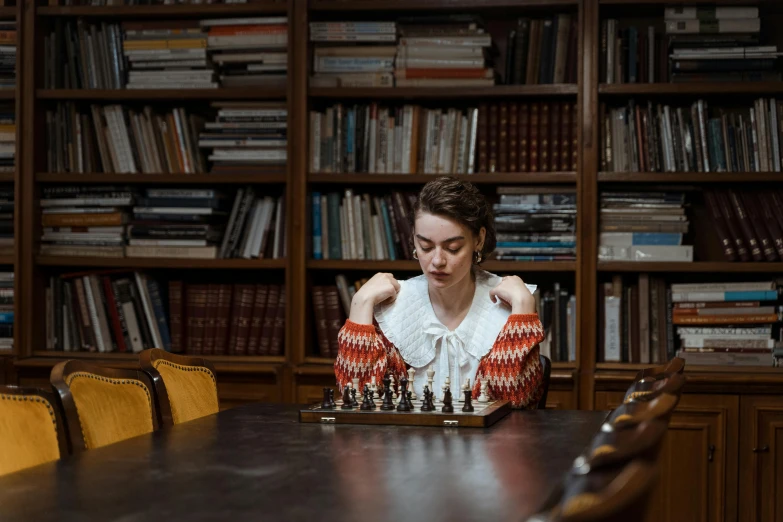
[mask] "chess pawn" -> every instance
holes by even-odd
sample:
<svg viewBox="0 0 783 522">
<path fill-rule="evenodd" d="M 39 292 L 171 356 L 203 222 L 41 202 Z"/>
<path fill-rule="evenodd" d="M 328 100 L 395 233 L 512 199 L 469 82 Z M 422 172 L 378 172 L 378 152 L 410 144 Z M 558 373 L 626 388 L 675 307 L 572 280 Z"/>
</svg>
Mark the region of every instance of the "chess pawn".
<svg viewBox="0 0 783 522">
<path fill-rule="evenodd" d="M 442 386 L 443 398 L 444 396 L 444 403 L 445 401 L 445 393 L 447 389 L 450 389 L 450 377 L 447 375 L 444 380 L 444 384 Z"/>
<path fill-rule="evenodd" d="M 356 390 L 352 385 L 350 389 L 351 402 L 351 406 L 354 407 L 358 407 L 358 402 L 356 398 Z"/>
<path fill-rule="evenodd" d="M 371 376 L 371 382 L 369 388 L 371 392 L 371 398 L 373 399 L 378 398 L 376 380 L 375 376 Z"/>
<path fill-rule="evenodd" d="M 433 383 L 434 381 L 434 376 L 435 372 L 433 368 L 430 367 L 426 372 L 427 378 L 427 385 L 429 388 L 433 402 L 437 400 L 436 396 L 435 396 Z"/>
<path fill-rule="evenodd" d="M 465 383 L 461 386 L 462 396 L 466 390 L 470 390 L 470 378 L 466 378 Z M 458 401 L 459 402 L 464 402 L 464 400 L 461 395 Z"/>
<path fill-rule="evenodd" d="M 389 385 L 391 390 L 393 391 L 393 396 L 395 400 L 398 396 L 398 393 L 397 388 L 395 382 L 394 376 L 390 374 L 389 377 L 390 383 Z"/>
<path fill-rule="evenodd" d="M 352 389 L 350 383 L 346 383 L 346 384 L 343 390 L 342 404 L 341 409 L 346 410 L 353 409 L 353 402 L 350 393 Z"/>
<path fill-rule="evenodd" d="M 402 377 L 400 381 L 400 400 L 397 407 L 397 411 L 404 412 L 411 411 L 411 408 L 408 402 L 408 395 L 407 386 L 408 382 L 406 378 Z"/>
<path fill-rule="evenodd" d="M 411 394 L 412 400 L 417 400 L 417 396 L 415 392 L 414 387 L 415 369 L 411 368 L 409 368 L 407 372 L 408 374 L 408 390 L 409 388 Z"/>
<path fill-rule="evenodd" d="M 452 395 L 449 388 L 447 386 L 444 391 L 443 400 L 443 407 L 441 408 L 441 412 L 446 413 L 453 413 L 454 409 L 452 403 Z"/>
<path fill-rule="evenodd" d="M 463 412 L 473 412 L 474 408 L 471 401 L 472 397 L 472 393 L 470 389 L 466 389 L 468 390 L 464 390 L 464 405 L 462 409 Z"/>
<path fill-rule="evenodd" d="M 361 411 L 368 411 L 373 409 L 370 397 L 370 391 L 368 385 L 365 385 L 363 392 L 363 401 L 360 407 Z"/>
<path fill-rule="evenodd" d="M 480 386 L 481 392 L 478 398 L 478 402 L 485 403 L 489 402 L 488 389 L 488 379 L 482 379 L 481 382 L 481 388 Z"/>
<path fill-rule="evenodd" d="M 393 401 L 393 396 L 392 398 L 393 392 L 390 386 L 384 389 L 384 396 L 382 404 L 380 408 L 383 411 L 393 411 L 395 408 Z"/>
</svg>

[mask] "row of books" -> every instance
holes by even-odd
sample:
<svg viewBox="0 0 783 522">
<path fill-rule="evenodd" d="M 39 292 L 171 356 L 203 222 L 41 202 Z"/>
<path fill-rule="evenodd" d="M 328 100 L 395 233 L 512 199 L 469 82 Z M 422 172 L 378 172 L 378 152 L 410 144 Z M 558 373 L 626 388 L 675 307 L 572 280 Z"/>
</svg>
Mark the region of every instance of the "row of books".
<svg viewBox="0 0 783 522">
<path fill-rule="evenodd" d="M 456 174 L 503 172 L 575 171 L 578 157 L 578 108 L 574 102 L 535 102 L 531 103 L 501 102 L 464 109 L 431 109 L 416 105 L 388 107 L 375 104 L 348 106 L 339 103 L 324 110 L 310 112 L 310 168 L 312 172 L 338 172 Z"/>
<path fill-rule="evenodd" d="M 49 172 L 106 173 L 167 173 L 188 174 L 208 172 L 218 174 L 242 171 L 258 172 L 259 168 L 281 166 L 287 162 L 287 110 L 284 103 L 212 102 L 214 121 L 205 121 L 204 117 L 179 107 L 161 113 L 149 105 L 142 109 L 118 104 L 89 106 L 89 110 L 73 102 L 65 102 L 46 112 L 47 130 L 47 167 Z M 14 131 L 4 132 L 0 123 L 0 139 Z M 4 148 L 0 141 L 0 160 Z"/>
<path fill-rule="evenodd" d="M 14 254 L 15 240 L 14 226 L 15 204 L 15 195 L 14 186 L 9 184 L 0 185 L 0 255 L 9 256 Z"/>
<path fill-rule="evenodd" d="M 14 272 L 0 272 L 0 352 L 13 350 L 14 346 L 14 320 L 15 316 L 14 303 Z"/>
<path fill-rule="evenodd" d="M 576 189 L 541 187 L 499 186 L 495 189 L 499 195 L 499 202 L 493 205 L 497 244 L 495 251 L 495 259 L 511 261 L 570 261 L 576 259 Z"/>
<path fill-rule="evenodd" d="M 187 4 L 191 5 L 204 4 L 242 4 L 259 2 L 262 0 L 48 0 L 48 6 L 135 6 L 158 5 L 172 5 Z"/>
<path fill-rule="evenodd" d="M 42 255 L 71 256 L 188 258 L 210 259 L 221 258 L 284 258 L 286 253 L 285 212 L 284 196 L 279 197 L 257 194 L 253 187 L 238 188 L 234 194 L 214 189 L 151 188 L 141 189 L 125 186 L 65 186 L 43 188 L 41 224 L 43 228 L 40 249 Z"/>
<path fill-rule="evenodd" d="M 45 37 L 44 45 L 45 67 L 44 88 L 95 89 L 207 88 L 251 86 L 286 87 L 288 30 L 286 17 L 249 17 L 242 18 L 195 20 L 154 20 L 91 24 L 79 18 L 75 22 L 56 20 L 53 28 Z M 2 63 L 0 59 L 0 76 L 2 72 Z"/>
<path fill-rule="evenodd" d="M 537 309 L 546 334 L 544 339 L 540 344 L 540 352 L 555 362 L 576 361 L 576 298 L 573 294 L 556 282 L 549 288 L 542 291 L 540 287 L 534 293 Z M 338 352 L 337 336 L 350 312 L 350 304 L 354 295 L 368 279 L 364 278 L 355 279 L 351 283 L 345 274 L 338 274 L 335 278 L 335 284 L 317 285 L 312 286 L 313 312 L 316 328 L 317 356 L 334 359 Z"/>
<path fill-rule="evenodd" d="M 16 70 L 17 40 L 16 21 L 0 21 L 0 89 L 14 89 L 16 85 Z"/>
<path fill-rule="evenodd" d="M 15 167 L 16 138 L 15 109 L 13 103 L 0 103 L 0 172 L 13 172 Z"/>
<path fill-rule="evenodd" d="M 245 356 L 265 355 L 280 356 L 283 352 L 285 329 L 286 294 L 285 286 L 280 284 L 216 283 L 195 283 L 178 280 L 170 280 L 168 285 L 171 332 L 171 351 L 195 356 L 208 355 L 232 355 Z"/>
<path fill-rule="evenodd" d="M 626 107 L 609 108 L 602 104 L 600 108 L 602 125 L 601 166 L 603 171 L 625 172 L 780 172 L 783 164 L 783 149 L 781 145 L 783 129 L 783 104 L 775 98 L 761 98 L 754 101 L 752 107 L 746 109 L 726 108 L 710 109 L 706 101 L 700 99 L 688 107 L 676 107 L 652 103 L 638 104 L 632 99 Z"/>
<path fill-rule="evenodd" d="M 781 281 L 668 284 L 662 278 L 643 273 L 633 277 L 618 275 L 599 286 L 599 345 L 598 362 L 661 363 L 676 355 L 685 358 L 690 364 L 705 365 L 738 365 L 771 366 L 775 363 L 773 353 L 780 340 L 780 323 L 783 312 L 779 304 Z"/>
<path fill-rule="evenodd" d="M 729 261 L 763 261 L 774 262 L 783 259 L 783 192 L 779 190 L 748 190 L 721 189 L 704 191 L 705 202 L 725 257 Z"/>
<path fill-rule="evenodd" d="M 578 83 L 578 34 L 577 17 L 567 12 L 550 17 L 544 18 L 518 18 L 516 27 L 510 31 L 506 40 L 506 68 L 504 76 L 504 84 L 549 84 Z"/>
<path fill-rule="evenodd" d="M 602 261 L 632 261 L 643 262 L 656 261 L 689 262 L 693 261 L 693 246 L 683 244 L 683 235 L 688 232 L 689 222 L 686 212 L 686 194 L 681 192 L 637 191 L 604 191 L 600 195 L 599 223 L 600 227 L 599 250 L 598 258 Z"/>
</svg>

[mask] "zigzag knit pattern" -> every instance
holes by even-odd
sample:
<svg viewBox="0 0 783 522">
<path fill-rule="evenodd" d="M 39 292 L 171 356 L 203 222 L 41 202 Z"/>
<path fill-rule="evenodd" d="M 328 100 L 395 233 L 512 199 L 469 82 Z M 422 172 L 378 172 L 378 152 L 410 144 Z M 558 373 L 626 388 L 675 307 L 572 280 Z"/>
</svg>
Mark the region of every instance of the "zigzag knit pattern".
<svg viewBox="0 0 783 522">
<path fill-rule="evenodd" d="M 479 364 L 472 393 L 473 398 L 477 399 L 480 394 L 481 380 L 488 379 L 489 396 L 496 400 L 510 400 L 513 407 L 531 409 L 536 407 L 542 393 L 543 372 L 540 364 L 538 343 L 544 339 L 543 327 L 537 314 L 517 314 L 511 315 L 495 341 L 489 353 L 483 357 Z"/>
<path fill-rule="evenodd" d="M 351 382 L 353 378 L 358 378 L 360 389 L 356 391 L 359 395 L 364 384 L 369 384 L 374 376 L 376 383 L 380 384 L 387 372 L 398 381 L 406 373 L 406 366 L 396 347 L 385 337 L 376 323 L 372 325 L 360 324 L 347 320 L 338 334 L 338 355 L 334 365 L 337 384 L 341 392 L 346 383 Z"/>
</svg>

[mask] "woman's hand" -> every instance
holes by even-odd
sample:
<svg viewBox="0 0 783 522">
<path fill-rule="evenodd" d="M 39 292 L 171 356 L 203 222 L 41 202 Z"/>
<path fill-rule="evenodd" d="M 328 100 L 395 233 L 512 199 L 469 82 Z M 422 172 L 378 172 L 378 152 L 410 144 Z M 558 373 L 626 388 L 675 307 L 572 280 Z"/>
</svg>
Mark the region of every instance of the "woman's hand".
<svg viewBox="0 0 783 522">
<path fill-rule="evenodd" d="M 513 314 L 529 314 L 536 313 L 535 303 L 535 299 L 521 278 L 517 276 L 505 276 L 497 286 L 490 291 L 490 298 L 495 302 L 499 299 L 511 307 Z"/>
<path fill-rule="evenodd" d="M 357 291 L 352 300 L 349 319 L 353 322 L 359 324 L 372 324 L 374 306 L 387 300 L 394 300 L 400 289 L 400 285 L 394 277 L 389 273 L 377 273 L 365 284 Z"/>
</svg>

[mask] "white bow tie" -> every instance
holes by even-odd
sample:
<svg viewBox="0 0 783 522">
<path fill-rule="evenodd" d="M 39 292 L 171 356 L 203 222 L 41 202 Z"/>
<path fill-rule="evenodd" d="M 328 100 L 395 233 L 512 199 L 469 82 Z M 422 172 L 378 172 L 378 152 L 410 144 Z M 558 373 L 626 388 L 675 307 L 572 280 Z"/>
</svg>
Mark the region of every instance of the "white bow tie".
<svg viewBox="0 0 783 522">
<path fill-rule="evenodd" d="M 451 382 L 452 394 L 460 393 L 462 384 L 460 367 L 469 363 L 468 353 L 465 349 L 465 344 L 463 340 L 456 331 L 451 331 L 439 322 L 432 320 L 425 324 L 423 332 L 429 336 L 433 347 L 436 351 L 438 382 L 445 382 L 445 378 L 451 374 L 452 362 L 456 360 L 457 364 L 453 365 L 455 373 L 452 377 Z M 440 350 L 437 350 L 437 344 L 440 339 L 441 345 Z"/>
</svg>

